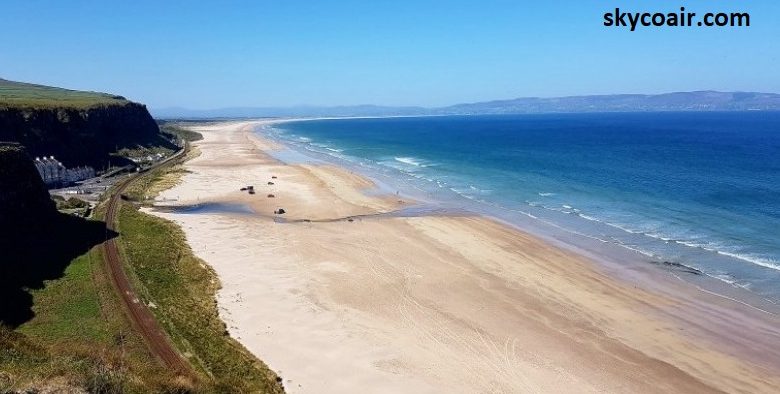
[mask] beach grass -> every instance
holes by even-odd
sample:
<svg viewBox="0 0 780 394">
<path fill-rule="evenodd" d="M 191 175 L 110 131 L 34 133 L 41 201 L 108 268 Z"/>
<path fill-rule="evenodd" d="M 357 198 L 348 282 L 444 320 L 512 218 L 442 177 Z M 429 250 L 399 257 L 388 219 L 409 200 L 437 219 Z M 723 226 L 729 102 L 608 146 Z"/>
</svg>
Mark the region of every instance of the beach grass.
<svg viewBox="0 0 780 394">
<path fill-rule="evenodd" d="M 199 155 L 199 151 L 194 148 L 189 148 L 182 159 L 177 160 L 176 162 L 162 170 L 154 170 L 144 176 L 139 178 L 126 188 L 124 193 L 130 200 L 138 202 L 145 202 L 157 195 L 163 190 L 169 189 L 177 184 L 182 176 L 188 172 L 181 163 Z"/>
<path fill-rule="evenodd" d="M 196 380 L 183 379 L 165 371 L 149 351 L 142 337 L 135 332 L 104 268 L 102 248 L 95 247 L 71 261 L 60 278 L 47 281 L 42 289 L 32 289 L 34 317 L 15 329 L 0 326 L 0 393 L 33 390 L 59 390 L 64 392 L 139 393 L 157 392 L 228 393 L 232 392 L 281 393 L 283 389 L 277 375 L 228 335 L 224 324 L 218 316 L 215 296 L 219 283 L 213 271 L 194 256 L 186 244 L 183 234 L 175 224 L 143 213 L 133 203 L 124 202 L 119 212 L 120 249 L 128 264 L 126 268 L 144 302 L 148 303 L 177 348 L 186 356 L 198 375 Z M 174 184 L 183 172 L 180 166 L 173 165 L 151 171 L 139 178 L 129 192 L 143 195 Z M 101 206 L 95 211 L 95 219 L 102 219 L 105 209 Z"/>
<path fill-rule="evenodd" d="M 212 269 L 194 255 L 186 242 L 183 232 L 174 223 L 147 214 L 139 210 L 136 204 L 125 200 L 122 204 L 119 214 L 120 249 L 128 266 L 128 273 L 142 299 L 149 306 L 180 352 L 185 355 L 200 377 L 197 389 L 203 392 L 246 392 L 279 393 L 283 392 L 278 376 L 236 341 L 229 336 L 225 325 L 219 317 L 215 296 L 220 284 Z M 131 197 L 149 196 L 160 182 L 175 182 L 176 176 L 182 174 L 176 165 L 157 169 L 142 176 L 126 193 Z"/>
</svg>

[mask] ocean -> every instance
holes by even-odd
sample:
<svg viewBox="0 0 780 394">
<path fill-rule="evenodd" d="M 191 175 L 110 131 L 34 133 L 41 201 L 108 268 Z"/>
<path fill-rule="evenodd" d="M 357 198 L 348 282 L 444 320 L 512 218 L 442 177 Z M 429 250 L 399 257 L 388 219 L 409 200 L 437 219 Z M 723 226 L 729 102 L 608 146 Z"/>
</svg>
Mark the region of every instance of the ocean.
<svg viewBox="0 0 780 394">
<path fill-rule="evenodd" d="M 444 209 L 458 209 L 488 214 L 508 222 L 546 229 L 562 240 L 568 234 L 635 255 L 637 259 L 691 267 L 729 286 L 746 290 L 776 305 L 780 300 L 780 112 L 687 112 L 661 113 L 553 114 L 307 120 L 275 124 L 261 131 L 291 148 L 283 160 L 314 160 L 331 162 L 352 168 L 377 180 L 385 192 L 396 192 Z"/>
</svg>

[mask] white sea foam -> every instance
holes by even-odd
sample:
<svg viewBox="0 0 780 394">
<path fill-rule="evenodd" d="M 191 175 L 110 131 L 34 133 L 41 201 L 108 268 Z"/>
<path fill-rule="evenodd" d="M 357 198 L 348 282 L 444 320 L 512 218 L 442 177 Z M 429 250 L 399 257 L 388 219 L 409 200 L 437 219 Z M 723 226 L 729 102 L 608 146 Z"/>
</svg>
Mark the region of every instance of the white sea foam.
<svg viewBox="0 0 780 394">
<path fill-rule="evenodd" d="M 682 245 L 694 248 L 698 248 L 711 251 L 716 251 L 714 248 L 708 247 L 708 244 L 691 240 L 670 240 L 670 242 L 674 242 Z"/>
<path fill-rule="evenodd" d="M 422 167 L 424 166 L 422 162 L 420 160 L 413 157 L 394 157 L 394 160 L 406 164 L 418 167 Z"/>
<path fill-rule="evenodd" d="M 780 271 L 780 264 L 777 260 L 765 258 L 747 254 L 734 253 L 725 251 L 713 250 L 716 253 L 734 258 L 755 264 L 763 267 L 772 269 Z"/>
<path fill-rule="evenodd" d="M 631 246 L 621 243 L 616 243 L 619 245 L 624 248 L 628 249 L 646 256 L 651 258 L 655 258 L 658 257 L 654 254 L 643 249 Z"/>
<path fill-rule="evenodd" d="M 344 151 L 341 149 L 334 148 L 330 145 L 322 143 L 312 142 L 311 145 L 333 152 L 334 152 L 340 153 Z M 306 142 L 308 141 L 303 141 Z"/>
<path fill-rule="evenodd" d="M 677 242 L 676 240 L 672 238 L 662 234 L 653 232 L 647 232 L 649 233 L 644 233 L 644 235 L 661 240 L 665 242 Z"/>
<path fill-rule="evenodd" d="M 707 276 L 709 276 L 724 282 L 731 285 L 736 285 L 736 281 L 731 275 L 719 273 L 720 274 L 711 274 Z"/>
<path fill-rule="evenodd" d="M 736 247 L 730 247 L 726 245 L 711 241 L 705 241 L 695 235 L 686 239 L 676 239 L 667 235 L 656 232 L 644 232 L 628 228 L 624 226 L 601 220 L 597 218 L 580 213 L 579 216 L 587 220 L 598 222 L 621 230 L 633 234 L 643 235 L 657 240 L 679 244 L 688 247 L 700 249 L 710 252 L 747 262 L 763 267 L 780 271 L 780 261 L 774 259 L 733 251 Z"/>
<path fill-rule="evenodd" d="M 470 200 L 475 200 L 477 199 L 473 196 L 469 194 L 455 188 L 449 188 L 449 190 L 450 190 L 461 196 Z"/>
<path fill-rule="evenodd" d="M 480 190 L 480 182 L 469 184 L 453 175 L 449 177 L 437 172 L 423 169 L 437 164 L 419 158 L 408 156 L 393 157 L 388 155 L 378 162 L 371 161 L 385 173 L 390 175 L 402 173 L 417 180 L 411 184 L 423 185 L 427 182 L 431 189 L 447 189 L 465 198 L 484 204 L 495 206 L 522 214 L 574 234 L 606 243 L 612 243 L 654 259 L 668 259 L 668 253 L 685 255 L 706 252 L 750 263 L 762 267 L 780 271 L 780 260 L 774 256 L 751 253 L 737 246 L 717 243 L 705 234 L 694 234 L 691 226 L 686 223 L 668 222 L 664 219 L 640 218 L 638 213 L 634 214 L 606 211 L 589 206 L 587 201 L 569 200 L 570 204 L 581 205 L 585 213 L 569 204 L 561 204 L 556 192 L 544 191 L 535 193 L 540 197 L 537 202 L 525 201 L 532 207 L 538 207 L 577 216 L 558 223 L 562 216 L 555 214 L 549 216 L 542 214 L 538 216 L 531 213 L 542 212 L 532 208 L 528 212 L 504 207 L 499 204 L 481 199 L 489 190 Z M 287 134 L 287 139 L 300 147 L 307 145 L 318 148 L 321 154 L 325 154 L 342 159 L 348 159 L 340 154 L 343 150 L 319 143 L 312 143 L 309 138 Z M 737 283 L 738 279 L 724 273 L 709 274 L 717 279 L 735 286 L 748 288 L 749 284 Z M 577 217 L 620 230 L 620 232 L 588 224 L 581 228 L 575 222 Z M 679 252 L 688 248 L 700 249 L 698 252 Z M 648 238 L 633 237 L 627 234 L 643 236 Z M 687 247 L 678 250 L 672 247 Z M 594 235 L 593 228 L 599 229 Z M 439 188 L 433 188 L 434 182 Z M 544 206 L 540 202 L 545 200 Z M 356 164 L 365 165 L 361 162 Z"/>
<path fill-rule="evenodd" d="M 676 243 L 688 247 L 697 248 L 709 252 L 729 257 L 754 264 L 759 266 L 780 271 L 780 261 L 773 259 L 734 251 L 730 251 L 728 246 L 712 242 L 703 241 L 694 236 L 687 239 L 676 239 L 667 235 L 652 231 L 644 232 L 640 230 L 633 229 L 623 225 L 609 222 L 596 217 L 576 211 L 574 212 L 578 216 L 586 220 L 606 225 L 631 234 L 642 235 L 665 242 Z M 531 202 L 527 202 L 531 206 L 542 207 L 546 209 L 566 213 L 573 213 L 567 210 L 575 210 L 572 206 L 563 204 L 562 208 L 556 207 L 548 207 Z M 622 246 L 648 256 L 653 256 L 655 255 L 639 248 L 631 247 L 616 240 Z M 597 237 L 588 237 L 593 238 L 603 242 L 604 240 Z M 745 287 L 748 285 L 736 284 L 740 287 Z"/>
<path fill-rule="evenodd" d="M 582 213 L 580 210 L 571 208 L 575 214 L 580 217 L 589 221 L 596 222 L 607 226 L 612 227 L 631 234 L 635 234 L 648 235 L 641 231 L 632 229 L 620 224 L 613 223 L 596 217 Z M 566 205 L 563 206 L 566 207 Z"/>
</svg>

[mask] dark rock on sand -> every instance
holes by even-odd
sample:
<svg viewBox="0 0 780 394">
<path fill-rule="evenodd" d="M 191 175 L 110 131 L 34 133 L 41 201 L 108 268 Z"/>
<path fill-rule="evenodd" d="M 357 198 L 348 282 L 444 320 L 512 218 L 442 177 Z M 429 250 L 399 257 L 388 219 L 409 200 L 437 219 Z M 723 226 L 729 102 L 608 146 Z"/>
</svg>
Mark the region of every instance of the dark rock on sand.
<svg viewBox="0 0 780 394">
<path fill-rule="evenodd" d="M 685 265 L 677 262 L 663 261 L 661 262 L 657 261 L 653 261 L 650 263 L 657 265 L 676 271 L 681 272 L 687 273 L 695 275 L 702 275 L 703 273 L 699 270 Z"/>
</svg>

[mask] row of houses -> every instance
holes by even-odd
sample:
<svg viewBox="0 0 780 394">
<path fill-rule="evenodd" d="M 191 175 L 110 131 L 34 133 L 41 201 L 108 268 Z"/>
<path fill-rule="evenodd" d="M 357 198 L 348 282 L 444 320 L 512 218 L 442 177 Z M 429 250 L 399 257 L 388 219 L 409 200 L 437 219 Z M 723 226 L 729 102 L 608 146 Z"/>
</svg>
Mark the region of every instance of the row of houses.
<svg viewBox="0 0 780 394">
<path fill-rule="evenodd" d="M 152 154 L 145 156 L 133 157 L 129 157 L 130 160 L 137 164 L 144 164 L 153 163 L 161 160 L 165 158 L 166 157 L 164 154 L 160 153 L 155 153 L 157 154 Z"/>
<path fill-rule="evenodd" d="M 36 158 L 34 163 L 38 172 L 43 180 L 47 185 L 64 184 L 68 184 L 91 178 L 95 176 L 95 169 L 85 166 L 73 168 L 67 168 L 52 156 L 48 157 Z"/>
</svg>

